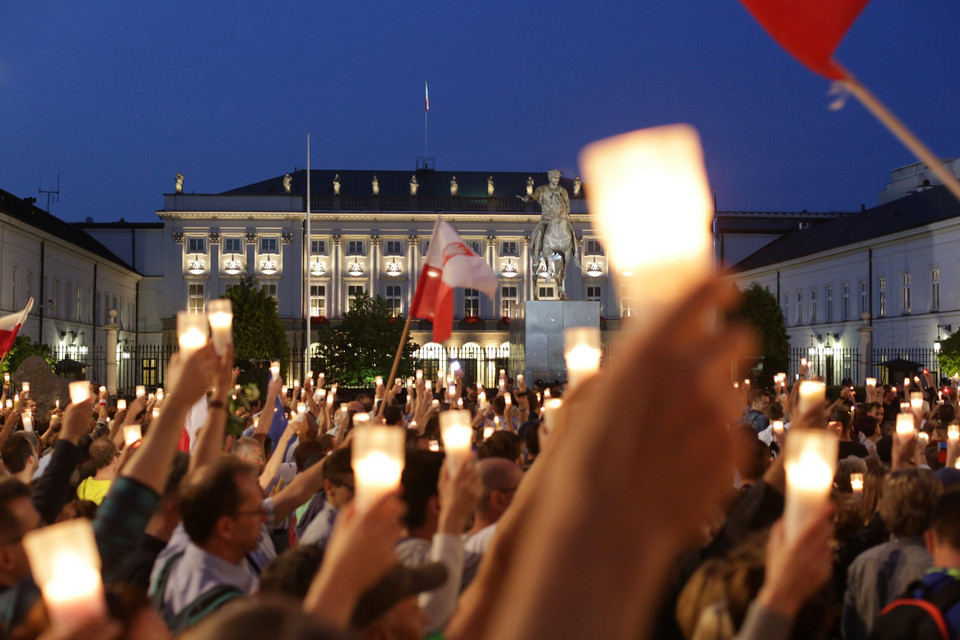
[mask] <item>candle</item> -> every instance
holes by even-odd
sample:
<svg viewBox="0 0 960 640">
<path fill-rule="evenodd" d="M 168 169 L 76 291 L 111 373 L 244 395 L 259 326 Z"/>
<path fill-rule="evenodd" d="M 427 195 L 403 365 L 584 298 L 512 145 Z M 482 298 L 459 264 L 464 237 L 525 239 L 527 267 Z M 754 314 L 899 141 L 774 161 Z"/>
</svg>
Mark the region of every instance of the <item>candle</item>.
<svg viewBox="0 0 960 640">
<path fill-rule="evenodd" d="M 21 422 L 25 432 L 33 432 L 33 426 L 32 417 L 29 412 L 23 412 L 21 415 Z"/>
<path fill-rule="evenodd" d="M 288 388 L 286 385 L 282 385 L 281 388 L 281 392 L 284 397 L 286 396 L 288 392 Z"/>
<path fill-rule="evenodd" d="M 599 370 L 601 355 L 601 346 L 600 331 L 598 327 L 573 327 L 564 330 L 564 353 L 567 371 L 567 386 L 571 389 L 577 386 L 584 380 L 594 374 Z"/>
<path fill-rule="evenodd" d="M 485 392 L 480 392 L 477 397 L 479 405 L 482 407 L 486 404 L 486 396 Z"/>
<path fill-rule="evenodd" d="M 910 397 L 910 406 L 914 413 L 918 418 L 922 416 L 922 410 L 924 401 L 922 392 L 911 392 Z"/>
<path fill-rule="evenodd" d="M 100 571 L 100 559 L 91 522 L 86 519 L 74 519 L 30 531 L 24 536 L 22 544 L 30 564 L 32 576 L 42 592 L 52 625 L 62 629 L 75 628 L 88 621 L 106 616 L 106 605 Z"/>
<path fill-rule="evenodd" d="M 866 386 L 869 388 L 875 388 L 877 383 L 877 382 L 876 378 L 866 378 Z"/>
<path fill-rule="evenodd" d="M 127 408 L 127 401 L 124 399 L 117 399 L 116 404 L 117 410 L 126 410 Z"/>
<path fill-rule="evenodd" d="M 177 330 L 180 354 L 182 359 L 186 359 L 206 344 L 209 332 L 209 322 L 205 313 L 191 313 L 187 311 L 180 311 L 177 315 Z"/>
<path fill-rule="evenodd" d="M 152 411 L 152 419 L 156 419 L 158 418 L 160 414 L 160 410 L 157 408 L 153 408 Z"/>
<path fill-rule="evenodd" d="M 270 367 L 271 377 L 273 379 L 279 378 L 280 374 L 280 361 L 271 361 Z"/>
<path fill-rule="evenodd" d="M 208 319 L 215 348 L 218 355 L 223 355 L 228 345 L 232 343 L 232 324 L 233 316 L 231 299 L 216 299 L 209 302 L 207 306 Z"/>
<path fill-rule="evenodd" d="M 494 416 L 494 427 L 496 431 L 500 431 L 501 429 L 500 420 L 498 416 Z"/>
<path fill-rule="evenodd" d="M 492 426 L 486 426 L 483 430 L 483 436 L 484 440 L 489 438 L 493 435 L 494 431 L 494 427 Z"/>
<path fill-rule="evenodd" d="M 504 396 L 504 400 L 505 406 L 509 407 L 510 406 L 512 405 L 512 399 L 511 394 L 507 393 Z"/>
<path fill-rule="evenodd" d="M 948 426 L 948 440 L 953 441 L 957 441 L 960 437 L 960 425 L 956 424 L 952 424 Z"/>
<path fill-rule="evenodd" d="M 365 425 L 357 427 L 354 432 L 352 447 L 352 465 L 355 477 L 355 501 L 358 511 L 363 512 L 367 510 L 387 493 L 394 490 L 398 487 L 404 464 L 405 430 L 397 427 Z"/>
<path fill-rule="evenodd" d="M 323 384 L 325 381 L 325 373 L 321 371 L 318 375 L 318 384 Z"/>
<path fill-rule="evenodd" d="M 739 389 L 739 382 L 735 381 L 733 384 L 734 389 Z"/>
<path fill-rule="evenodd" d="M 501 379 L 505 379 L 506 375 L 505 369 L 500 369 L 499 372 L 499 378 Z"/>
<path fill-rule="evenodd" d="M 896 427 L 896 436 L 901 445 L 905 444 L 914 437 L 915 429 L 914 416 L 910 413 L 902 413 L 897 414 Z"/>
<path fill-rule="evenodd" d="M 919 447 L 920 445 L 921 450 L 926 449 L 929 443 L 929 434 L 924 431 L 920 431 L 917 435 L 918 441 Z"/>
<path fill-rule="evenodd" d="M 524 375 L 522 373 L 518 373 L 520 374 L 517 374 L 516 378 L 518 385 L 523 386 L 525 381 Z"/>
<path fill-rule="evenodd" d="M 801 366 L 805 367 L 806 365 L 807 367 L 808 362 L 807 358 L 801 358 Z"/>
<path fill-rule="evenodd" d="M 8 409 L 13 408 L 13 400 L 12 400 L 8 398 L 6 401 L 5 406 Z"/>
<path fill-rule="evenodd" d="M 450 461 L 450 473 L 455 474 L 462 464 L 468 460 L 470 455 L 473 433 L 471 426 L 471 417 L 469 411 L 451 410 L 439 413 L 440 432 L 444 443 L 445 452 Z"/>
<path fill-rule="evenodd" d="M 9 383 L 10 381 L 10 375 L 7 371 L 5 374 L 4 372 L 4 383 Z"/>
<path fill-rule="evenodd" d="M 327 395 L 326 400 L 327 405 L 331 405 L 333 404 L 335 399 L 335 394 L 331 393 Z"/>
<path fill-rule="evenodd" d="M 29 393 L 30 389 L 30 384 L 27 380 L 22 383 L 22 393 Z"/>
<path fill-rule="evenodd" d="M 20 398 L 19 394 L 15 394 L 13 400 L 14 406 L 19 409 Z"/>
<path fill-rule="evenodd" d="M 850 479 L 851 487 L 855 496 L 860 497 L 862 494 L 864 478 L 862 473 L 851 473 Z"/>
<path fill-rule="evenodd" d="M 127 446 L 129 446 L 140 440 L 142 436 L 141 425 L 139 424 L 132 424 L 128 425 L 124 425 L 123 430 L 124 441 Z"/>
<path fill-rule="evenodd" d="M 141 385 L 137 385 L 135 389 L 135 396 L 138 398 L 144 397 L 146 395 L 145 386 Z"/>
<path fill-rule="evenodd" d="M 448 395 L 448 401 L 453 403 L 453 400 L 456 396 L 456 384 L 450 384 L 447 389 Z"/>
<path fill-rule="evenodd" d="M 551 434 L 556 425 L 558 412 L 562 406 L 563 400 L 559 398 L 545 399 L 544 406 L 543 419 L 546 432 Z"/>
<path fill-rule="evenodd" d="M 415 377 L 418 382 L 423 379 L 423 370 L 421 369 L 417 369 L 415 373 Z"/>
<path fill-rule="evenodd" d="M 900 406 L 901 413 L 906 413 L 910 411 L 911 407 L 911 403 L 909 402 L 902 402 L 901 401 Z"/>
<path fill-rule="evenodd" d="M 425 384 L 425 389 L 428 391 L 432 390 L 432 381 L 430 380 L 426 380 L 424 384 Z"/>
<path fill-rule="evenodd" d="M 439 407 L 439 403 L 440 404 L 438 399 L 433 399 L 431 402 L 431 406 L 434 407 Z"/>
<path fill-rule="evenodd" d="M 834 433 L 819 429 L 792 430 L 785 448 L 786 493 L 785 497 L 784 518 L 785 535 L 788 540 L 794 539 L 829 498 L 837 462 L 838 440 Z"/>
<path fill-rule="evenodd" d="M 55 402 L 55 409 L 58 410 L 60 409 L 60 403 L 59 399 L 56 399 Z"/>
<path fill-rule="evenodd" d="M 784 422 L 780 420 L 772 421 L 772 427 L 774 435 L 779 438 L 783 436 L 784 430 Z"/>
<path fill-rule="evenodd" d="M 910 387 L 911 382 L 909 377 L 905 377 L 907 378 L 904 378 L 904 382 L 903 386 L 905 391 Z"/>
<path fill-rule="evenodd" d="M 455 375 L 460 369 L 460 363 L 457 361 L 453 361 L 451 365 L 451 370 Z"/>
<path fill-rule="evenodd" d="M 314 372 L 312 370 L 308 370 L 306 378 L 307 378 L 307 381 L 312 381 Z"/>
<path fill-rule="evenodd" d="M 544 400 L 552 398 L 551 397 L 551 392 L 550 388 L 546 388 L 545 390 L 544 388 L 543 396 Z"/>
<path fill-rule="evenodd" d="M 429 443 L 429 450 L 435 452 L 439 452 L 440 448 L 439 442 L 435 440 L 431 440 Z"/>
<path fill-rule="evenodd" d="M 462 398 L 457 398 L 457 407 L 458 409 L 462 409 L 464 405 L 463 400 Z"/>
<path fill-rule="evenodd" d="M 505 389 L 505 381 L 502 379 L 498 380 L 499 390 L 502 393 Z"/>
<path fill-rule="evenodd" d="M 307 409 L 307 404 L 304 402 L 298 402 L 296 408 L 296 412 L 299 414 L 305 413 Z"/>
<path fill-rule="evenodd" d="M 90 386 L 89 382 L 81 380 L 69 383 L 69 392 L 72 404 L 78 404 L 87 400 L 90 396 Z"/>
<path fill-rule="evenodd" d="M 799 391 L 798 410 L 798 414 L 802 415 L 821 404 L 825 400 L 826 387 L 825 383 L 821 382 L 804 380 L 800 385 Z"/>
</svg>

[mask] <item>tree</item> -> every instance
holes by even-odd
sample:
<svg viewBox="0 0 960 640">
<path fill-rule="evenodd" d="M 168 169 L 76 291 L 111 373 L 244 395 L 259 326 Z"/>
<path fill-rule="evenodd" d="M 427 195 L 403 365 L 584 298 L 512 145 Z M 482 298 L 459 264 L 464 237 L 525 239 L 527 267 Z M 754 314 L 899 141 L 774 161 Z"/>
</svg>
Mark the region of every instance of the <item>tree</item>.
<svg viewBox="0 0 960 640">
<path fill-rule="evenodd" d="M 233 311 L 233 324 L 232 328 L 236 363 L 241 370 L 240 382 L 256 382 L 265 392 L 269 371 L 269 361 L 278 359 L 281 363 L 281 375 L 285 372 L 289 362 L 289 348 L 286 336 L 286 331 L 280 319 L 276 301 L 261 287 L 254 275 L 248 275 L 235 285 L 228 287 L 225 296 L 231 300 Z"/>
<path fill-rule="evenodd" d="M 942 340 L 938 357 L 940 368 L 941 376 L 950 377 L 960 372 L 960 331 L 959 331 Z"/>
<path fill-rule="evenodd" d="M 29 336 L 18 335 L 15 339 L 11 349 L 0 365 L 0 373 L 15 373 L 22 362 L 27 358 L 33 355 L 38 355 L 43 357 L 50 366 L 52 372 L 56 363 L 49 346 L 41 343 L 33 343 Z"/>
<path fill-rule="evenodd" d="M 789 365 L 789 341 L 782 312 L 774 295 L 754 281 L 743 293 L 740 305 L 729 313 L 728 319 L 733 322 L 739 322 L 751 327 L 758 335 L 760 352 L 757 366 L 754 372 L 762 386 L 772 385 L 774 375 L 779 372 L 786 372 Z"/>
<path fill-rule="evenodd" d="M 313 358 L 312 365 L 315 371 L 325 373 L 328 380 L 335 381 L 344 386 L 367 386 L 373 383 L 377 374 L 385 377 L 389 374 L 403 328 L 404 318 L 393 315 L 387 301 L 379 296 L 372 298 L 367 293 L 361 293 L 353 300 L 339 327 L 322 329 L 319 333 L 317 344 L 318 357 Z M 398 377 L 412 376 L 419 362 L 412 356 L 418 346 L 407 337 L 398 369 Z"/>
</svg>

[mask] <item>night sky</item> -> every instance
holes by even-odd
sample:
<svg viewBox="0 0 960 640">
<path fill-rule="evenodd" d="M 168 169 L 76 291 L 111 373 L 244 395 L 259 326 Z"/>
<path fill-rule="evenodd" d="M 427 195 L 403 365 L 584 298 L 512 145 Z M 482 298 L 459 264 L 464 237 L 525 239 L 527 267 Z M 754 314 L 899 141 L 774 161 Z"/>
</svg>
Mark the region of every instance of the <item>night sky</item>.
<svg viewBox="0 0 960 640">
<path fill-rule="evenodd" d="M 413 170 L 424 146 L 424 80 L 430 84 L 429 151 L 440 170 L 536 171 L 557 167 L 573 176 L 580 147 L 600 137 L 659 124 L 686 121 L 699 128 L 721 210 L 851 210 L 874 204 L 892 169 L 916 161 L 853 97 L 840 112 L 829 111 L 828 82 L 803 68 L 776 45 L 736 0 L 635 0 L 631 2 L 511 1 L 328 2 L 315 0 L 202 2 L 0 0 L 0 187 L 24 198 L 55 186 L 59 169 L 62 196 L 51 212 L 65 219 L 154 221 L 178 170 L 184 172 L 186 192 L 214 193 L 273 177 L 306 165 L 306 132 L 312 132 L 312 167 L 335 169 Z M 960 4 L 952 0 L 872 0 L 841 45 L 836 56 L 942 157 L 960 156 L 960 38 Z"/>
</svg>

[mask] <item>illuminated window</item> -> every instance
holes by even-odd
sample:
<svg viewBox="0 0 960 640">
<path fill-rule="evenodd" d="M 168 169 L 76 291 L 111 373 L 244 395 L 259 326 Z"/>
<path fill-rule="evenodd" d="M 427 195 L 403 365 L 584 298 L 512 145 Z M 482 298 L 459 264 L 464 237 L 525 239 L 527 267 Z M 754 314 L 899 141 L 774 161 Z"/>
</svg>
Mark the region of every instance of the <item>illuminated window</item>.
<svg viewBox="0 0 960 640">
<path fill-rule="evenodd" d="M 501 286 L 501 316 L 504 317 L 512 318 L 514 315 L 515 308 L 518 302 L 518 286 Z"/>
<path fill-rule="evenodd" d="M 310 285 L 310 307 L 311 317 L 326 316 L 326 296 L 325 285 Z"/>
<path fill-rule="evenodd" d="M 260 254 L 275 254 L 279 253 L 278 248 L 278 238 L 268 236 L 266 237 L 260 237 Z"/>
<path fill-rule="evenodd" d="M 236 236 L 232 236 L 230 237 L 225 237 L 223 243 L 223 254 L 238 254 L 243 253 L 243 238 Z"/>
<path fill-rule="evenodd" d="M 519 256 L 518 245 L 516 241 L 506 241 L 501 243 L 501 249 L 500 256 Z"/>
<path fill-rule="evenodd" d="M 585 241 L 584 252 L 585 255 L 598 256 L 603 256 L 603 249 L 601 244 L 599 240 L 593 239 L 589 239 Z"/>
<path fill-rule="evenodd" d="M 479 291 L 475 289 L 464 289 L 464 317 L 475 317 L 479 316 Z"/>
<path fill-rule="evenodd" d="M 357 296 L 362 294 L 366 291 L 364 285 L 349 285 L 347 288 L 347 306 L 345 311 L 349 312 L 352 307 L 355 300 Z"/>
<path fill-rule="evenodd" d="M 188 288 L 187 311 L 194 314 L 202 313 L 205 308 L 205 287 L 203 283 L 189 283 Z"/>
<path fill-rule="evenodd" d="M 364 242 L 361 240 L 350 240 L 348 242 L 347 255 L 365 255 L 364 246 Z"/>
<path fill-rule="evenodd" d="M 390 308 L 391 315 L 398 316 L 402 313 L 402 306 L 401 302 L 402 298 L 402 289 L 401 285 L 387 285 L 385 289 L 386 294 L 385 298 Z"/>
<path fill-rule="evenodd" d="M 206 253 L 206 239 L 201 236 L 197 237 L 189 237 L 187 241 L 188 243 L 188 247 L 187 252 L 192 254 L 199 253 Z"/>
<path fill-rule="evenodd" d="M 326 255 L 327 251 L 326 246 L 326 240 L 311 240 L 311 253 L 319 255 Z"/>
<path fill-rule="evenodd" d="M 384 255 L 389 256 L 403 256 L 402 240 L 387 240 L 385 243 Z"/>
</svg>

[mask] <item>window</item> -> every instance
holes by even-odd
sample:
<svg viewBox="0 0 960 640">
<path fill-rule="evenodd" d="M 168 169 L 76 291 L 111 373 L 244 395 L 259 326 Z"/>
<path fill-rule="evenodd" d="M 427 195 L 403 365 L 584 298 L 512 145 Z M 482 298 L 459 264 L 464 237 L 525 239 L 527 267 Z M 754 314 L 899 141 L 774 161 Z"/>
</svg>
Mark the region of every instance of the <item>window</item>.
<svg viewBox="0 0 960 640">
<path fill-rule="evenodd" d="M 842 320 L 846 321 L 850 319 L 849 316 L 850 288 L 849 283 L 842 283 Z"/>
<path fill-rule="evenodd" d="M 384 255 L 389 256 L 403 256 L 402 241 L 400 240 L 387 240 L 385 243 L 385 248 Z"/>
<path fill-rule="evenodd" d="M 479 291 L 475 289 L 464 289 L 464 317 L 475 317 L 479 316 Z"/>
<path fill-rule="evenodd" d="M 402 289 L 401 285 L 387 285 L 385 298 L 390 309 L 391 315 L 398 316 L 402 313 L 402 307 L 401 303 L 402 297 Z"/>
<path fill-rule="evenodd" d="M 783 297 L 783 301 L 782 312 L 785 326 L 789 321 L 789 296 L 785 294 Z"/>
<path fill-rule="evenodd" d="M 879 301 L 878 317 L 885 317 L 887 309 L 886 308 L 887 304 L 886 291 L 886 278 L 882 277 L 878 279 Z"/>
<path fill-rule="evenodd" d="M 866 280 L 859 280 L 860 304 L 860 314 L 868 313 L 869 311 L 868 293 L 867 284 Z"/>
<path fill-rule="evenodd" d="M 201 236 L 202 237 L 188 237 L 188 246 L 187 253 L 194 254 L 206 253 L 206 245 L 205 238 Z"/>
<path fill-rule="evenodd" d="M 825 286 L 825 322 L 832 322 L 833 289 L 832 285 Z"/>
<path fill-rule="evenodd" d="M 482 245 L 481 241 L 475 240 L 469 240 L 465 242 L 471 249 L 475 253 L 480 256 L 483 256 Z"/>
<path fill-rule="evenodd" d="M 803 320 L 803 296 L 802 291 L 798 291 L 796 299 L 796 324 L 802 324 Z"/>
<path fill-rule="evenodd" d="M 158 359 L 154 358 L 143 358 L 141 361 L 141 380 L 145 386 L 156 386 L 158 383 Z"/>
<path fill-rule="evenodd" d="M 349 311 L 351 308 L 357 296 L 363 294 L 365 291 L 364 285 L 348 285 L 347 290 L 347 307 L 344 311 Z"/>
<path fill-rule="evenodd" d="M 60 282 L 59 278 L 54 277 L 53 282 L 53 294 L 50 300 L 51 306 L 50 312 L 53 317 L 58 317 L 58 309 L 60 293 Z"/>
<path fill-rule="evenodd" d="M 26 277 L 26 294 L 28 299 L 33 297 L 33 272 L 28 270 Z M 36 308 L 31 311 L 31 313 L 36 313 Z"/>
<path fill-rule="evenodd" d="M 223 243 L 223 254 L 239 254 L 243 253 L 243 239 L 240 237 L 232 236 L 230 237 L 225 237 Z"/>
<path fill-rule="evenodd" d="M 71 298 L 73 287 L 71 281 L 66 281 L 63 293 L 63 299 L 60 308 L 63 315 L 64 319 L 69 319 L 71 314 Z"/>
<path fill-rule="evenodd" d="M 931 269 L 930 273 L 931 277 L 930 302 L 930 311 L 939 311 L 940 307 L 940 269 L 937 267 Z M 29 273 L 28 275 L 28 289 L 29 287 Z"/>
<path fill-rule="evenodd" d="M 326 298 L 325 285 L 310 285 L 310 313 L 311 317 L 316 318 L 320 316 L 326 316 Z"/>
<path fill-rule="evenodd" d="M 554 285 L 550 284 L 548 285 L 538 285 L 538 290 L 540 299 L 556 299 L 556 293 Z M 632 308 L 632 300 L 631 302 L 631 310 Z"/>
<path fill-rule="evenodd" d="M 205 308 L 205 288 L 203 283 L 189 283 L 188 288 L 187 311 L 194 314 L 202 313 Z"/>
<path fill-rule="evenodd" d="M 593 239 L 589 239 L 585 241 L 584 254 L 587 255 L 603 255 L 603 251 L 602 246 L 599 240 Z"/>
<path fill-rule="evenodd" d="M 84 300 L 84 307 L 88 310 L 88 314 L 90 314 L 90 318 L 89 320 L 91 324 L 96 323 L 96 317 L 93 313 L 92 305 L 93 306 L 92 290 L 88 287 L 86 293 Z"/>
<path fill-rule="evenodd" d="M 909 273 L 904 273 L 902 276 L 902 313 L 907 314 L 911 313 L 911 278 Z"/>
<path fill-rule="evenodd" d="M 516 241 L 506 241 L 501 243 L 501 247 L 500 256 L 519 256 L 518 247 Z"/>
<path fill-rule="evenodd" d="M 514 317 L 515 308 L 518 302 L 518 287 L 516 286 L 506 285 L 501 287 L 501 317 L 506 317 L 510 318 Z"/>
<path fill-rule="evenodd" d="M 75 321 L 79 322 L 81 321 L 82 307 L 82 287 L 80 284 L 76 284 L 75 307 Z"/>
<path fill-rule="evenodd" d="M 365 255 L 364 246 L 364 242 L 361 240 L 350 240 L 348 242 L 347 255 Z"/>
<path fill-rule="evenodd" d="M 262 290 L 269 296 L 274 299 L 274 301 L 278 303 L 277 290 L 277 283 L 266 283 L 262 285 Z"/>
<path fill-rule="evenodd" d="M 622 318 L 631 317 L 633 309 L 633 300 L 626 288 L 621 289 L 622 294 L 620 299 L 621 315 Z M 541 287 L 542 290 L 545 287 Z"/>
<path fill-rule="evenodd" d="M 275 254 L 279 253 L 278 248 L 278 237 L 260 237 L 260 247 L 259 254 Z"/>
<path fill-rule="evenodd" d="M 601 290 L 601 286 L 597 285 L 588 285 L 586 288 L 586 297 L 585 295 L 587 301 L 601 301 L 602 292 Z"/>
<path fill-rule="evenodd" d="M 313 254 L 326 255 L 327 251 L 326 246 L 326 240 L 311 240 L 311 253 Z"/>
<path fill-rule="evenodd" d="M 17 281 L 18 267 L 12 267 L 11 274 L 11 309 L 15 310 L 19 308 L 19 302 L 17 293 Z"/>
<path fill-rule="evenodd" d="M 817 311 L 817 289 L 810 289 L 810 318 L 809 322 L 814 325 L 817 321 L 818 316 Z"/>
</svg>

